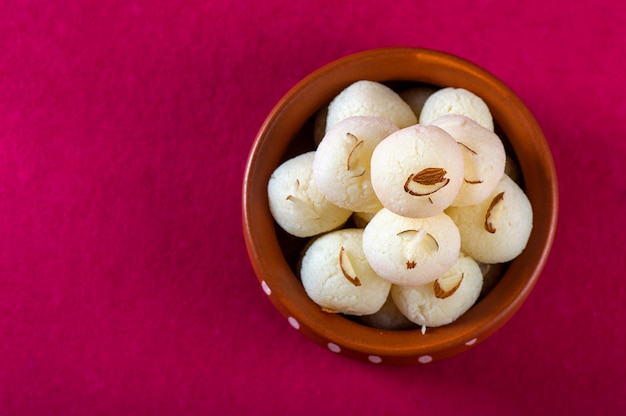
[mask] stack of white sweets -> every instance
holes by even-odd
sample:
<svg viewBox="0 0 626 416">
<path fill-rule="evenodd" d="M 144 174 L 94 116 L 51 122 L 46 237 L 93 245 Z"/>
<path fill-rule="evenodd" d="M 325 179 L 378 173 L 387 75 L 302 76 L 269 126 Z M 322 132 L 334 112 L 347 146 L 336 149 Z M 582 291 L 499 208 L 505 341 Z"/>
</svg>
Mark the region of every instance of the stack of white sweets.
<svg viewBox="0 0 626 416">
<path fill-rule="evenodd" d="M 531 232 L 533 220 L 530 201 L 517 182 L 517 170 L 512 158 L 507 156 L 502 140 L 494 131 L 494 124 L 489 108 L 481 98 L 466 89 L 418 86 L 397 92 L 382 83 L 363 80 L 348 86 L 317 114 L 314 133 L 317 149 L 285 161 L 273 173 L 268 184 L 269 208 L 277 224 L 293 236 L 310 239 L 299 262 L 301 280 L 307 295 L 325 311 L 355 316 L 364 324 L 377 328 L 392 329 L 439 327 L 451 323 L 472 307 L 486 287 L 498 278 L 505 264 L 519 255 L 525 248 Z"/>
</svg>

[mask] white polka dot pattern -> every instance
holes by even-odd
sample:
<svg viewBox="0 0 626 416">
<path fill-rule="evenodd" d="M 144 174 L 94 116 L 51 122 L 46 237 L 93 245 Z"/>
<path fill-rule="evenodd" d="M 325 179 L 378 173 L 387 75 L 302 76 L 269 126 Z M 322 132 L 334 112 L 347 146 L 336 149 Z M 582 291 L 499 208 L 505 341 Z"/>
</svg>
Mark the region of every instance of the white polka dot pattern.
<svg viewBox="0 0 626 416">
<path fill-rule="evenodd" d="M 263 290 L 268 296 L 271 295 L 271 290 L 265 281 L 263 280 L 261 283 L 262 288 Z"/>
<path fill-rule="evenodd" d="M 378 356 L 374 355 L 370 355 L 369 357 L 368 355 L 368 359 L 371 363 L 378 364 L 382 362 L 382 358 Z"/>
<path fill-rule="evenodd" d="M 287 320 L 288 320 L 289 323 L 294 329 L 299 330 L 300 326 L 299 322 L 294 318 L 290 316 Z"/>
<path fill-rule="evenodd" d="M 341 352 L 341 347 L 340 347 L 336 344 L 332 343 L 328 343 L 327 346 L 330 351 L 337 353 Z"/>
<path fill-rule="evenodd" d="M 328 342 L 327 347 L 331 352 L 338 353 L 342 353 L 342 348 L 338 345 L 332 342 Z M 375 355 L 368 355 L 367 360 L 371 363 L 376 364 L 380 364 L 383 362 L 383 358 L 379 356 Z M 296 330 L 300 330 L 300 324 L 297 319 L 291 316 L 287 318 L 288 323 Z M 418 358 L 418 362 L 422 364 L 426 364 L 433 361 L 433 357 L 429 355 L 423 355 Z M 267 296 L 271 296 L 272 291 L 268 284 L 263 280 L 261 284 L 262 289 Z M 472 338 L 464 343 L 464 345 L 470 347 L 477 343 L 478 339 L 476 338 Z M 424 333 L 426 328 L 422 327 L 420 332 Z"/>
<path fill-rule="evenodd" d="M 428 355 L 423 355 L 418 358 L 418 361 L 423 364 L 429 363 L 433 360 L 432 356 Z"/>
</svg>

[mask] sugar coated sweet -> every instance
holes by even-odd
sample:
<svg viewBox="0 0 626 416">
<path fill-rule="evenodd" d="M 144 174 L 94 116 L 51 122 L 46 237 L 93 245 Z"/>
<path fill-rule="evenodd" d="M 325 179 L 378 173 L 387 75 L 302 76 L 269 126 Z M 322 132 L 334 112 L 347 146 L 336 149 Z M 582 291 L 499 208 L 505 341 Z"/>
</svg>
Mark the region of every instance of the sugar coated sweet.
<svg viewBox="0 0 626 416">
<path fill-rule="evenodd" d="M 447 114 L 433 121 L 431 125 L 439 127 L 449 133 L 458 143 L 462 151 L 464 159 L 464 178 L 458 194 L 452 204 L 454 206 L 460 206 L 473 205 L 481 202 L 489 196 L 504 174 L 506 159 L 506 155 L 503 143 L 497 134 L 490 130 L 485 128 L 466 116 L 455 114 Z"/>
<path fill-rule="evenodd" d="M 494 130 L 493 118 L 487 104 L 477 95 L 463 88 L 446 87 L 441 89 L 430 95 L 424 104 L 419 119 L 419 124 L 429 124 L 443 115 L 448 114 L 456 114 L 465 115 L 484 127 L 492 131 Z"/>
<path fill-rule="evenodd" d="M 332 230 L 343 225 L 350 216 L 352 211 L 338 207 L 327 199 L 318 189 L 312 179 L 313 167 L 315 152 L 307 152 L 284 162 L 273 172 L 268 182 L 268 201 L 271 214 L 280 227 L 290 234 L 299 237 L 308 237 Z"/>
<path fill-rule="evenodd" d="M 454 201 L 463 183 L 464 171 L 464 163 L 462 151 L 455 140 L 441 128 L 433 126 L 414 125 L 400 130 L 390 135 L 377 146 L 372 154 L 371 163 L 371 180 L 374 191 L 384 207 L 400 215 L 411 217 L 425 217 L 438 215 Z"/>
<path fill-rule="evenodd" d="M 316 151 L 313 166 L 313 178 L 320 192 L 324 194 L 328 200 L 340 207 L 354 211 L 367 212 L 375 212 L 383 207 L 371 185 L 370 159 L 375 147 L 384 139 L 398 129 L 390 120 L 381 117 L 361 116 L 353 116 L 343 120 L 327 131 Z"/>
<path fill-rule="evenodd" d="M 353 83 L 340 92 L 329 104 L 326 125 L 326 132 L 340 121 L 351 116 L 374 116 L 387 118 L 391 121 L 399 128 L 406 127 L 417 123 L 417 118 L 407 103 L 392 89 L 381 83 L 366 80 L 362 80 Z"/>
<path fill-rule="evenodd" d="M 420 326 L 433 327 L 438 327 L 449 324 L 457 319 L 474 305 L 480 294 L 483 282 L 483 277 L 480 269 L 475 260 L 470 257 L 460 253 L 454 265 L 442 276 L 432 283 L 416 287 L 392 286 L 391 295 L 398 309 L 411 321 Z"/>
<path fill-rule="evenodd" d="M 398 215 L 389 210 L 384 208 L 375 215 L 364 229 L 363 238 L 363 249 L 366 257 L 372 268 L 383 278 L 395 284 L 412 286 L 425 284 L 436 280 L 454 264 L 459 254 L 460 248 L 460 237 L 458 229 L 452 220 L 444 213 L 426 218 L 411 218 Z"/>
<path fill-rule="evenodd" d="M 320 236 L 313 241 L 306 250 L 302 258 L 300 272 L 302 283 L 307 294 L 313 301 L 330 312 L 338 312 L 356 316 L 373 314 L 381 309 L 389 294 L 391 283 L 378 276 L 370 266 L 364 254 L 362 244 L 363 229 L 347 229 L 330 232 Z"/>
<path fill-rule="evenodd" d="M 523 190 L 511 179 L 505 174 L 492 193 L 486 200 L 479 204 L 463 207 L 450 207 L 446 211 L 457 225 L 461 236 L 461 249 L 479 262 L 491 264 L 508 262 L 518 256 L 526 246 L 533 227 L 533 214 L 530 202 Z"/>
</svg>

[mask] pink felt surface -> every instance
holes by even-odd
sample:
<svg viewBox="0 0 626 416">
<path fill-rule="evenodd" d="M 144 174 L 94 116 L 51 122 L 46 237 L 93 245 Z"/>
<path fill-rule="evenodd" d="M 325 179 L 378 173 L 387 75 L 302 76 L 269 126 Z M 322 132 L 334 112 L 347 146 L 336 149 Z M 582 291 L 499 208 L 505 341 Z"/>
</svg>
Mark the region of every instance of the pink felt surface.
<svg viewBox="0 0 626 416">
<path fill-rule="evenodd" d="M 508 2 L 364 1 L 357 2 L 201 1 L 95 1 L 3 1 L 0 10 L 0 409 L 2 415 L 195 414 L 509 414 L 623 414 L 626 410 L 625 316 L 626 178 L 626 82 L 626 12 L 619 1 L 579 1 L 562 8 L 545 1 Z M 445 361 L 411 368 L 388 368 L 344 359 L 313 343 L 289 326 L 263 293 L 248 262 L 241 230 L 240 191 L 245 161 L 254 136 L 271 107 L 297 81 L 320 66 L 349 53 L 385 46 L 417 46 L 443 50 L 473 61 L 508 83 L 535 115 L 553 149 L 561 198 L 560 220 L 552 254 L 540 280 L 519 313 L 495 335 L 468 352 Z"/>
</svg>

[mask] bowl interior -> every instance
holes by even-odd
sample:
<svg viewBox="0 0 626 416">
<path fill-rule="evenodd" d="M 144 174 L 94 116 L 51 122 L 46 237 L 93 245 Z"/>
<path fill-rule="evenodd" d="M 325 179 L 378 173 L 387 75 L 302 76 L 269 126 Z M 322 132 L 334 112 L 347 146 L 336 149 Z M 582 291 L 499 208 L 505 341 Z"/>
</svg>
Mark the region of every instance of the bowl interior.
<svg viewBox="0 0 626 416">
<path fill-rule="evenodd" d="M 492 74 L 465 60 L 442 52 L 417 48 L 385 48 L 358 53 L 335 61 L 310 74 L 296 85 L 278 102 L 261 127 L 249 155 L 243 186 L 243 224 L 247 249 L 258 280 L 274 305 L 288 320 L 291 325 L 316 342 L 351 358 L 394 365 L 418 364 L 455 355 L 481 342 L 499 328 L 517 311 L 532 289 L 547 259 L 555 233 L 558 205 L 556 174 L 549 148 L 541 130 L 531 113 L 514 93 Z M 508 151 L 518 161 L 526 193 L 533 207 L 534 225 L 527 247 L 522 254 L 512 261 L 504 275 L 495 287 L 466 313 L 450 325 L 428 329 L 425 335 L 419 330 L 390 331 L 368 327 L 339 315 L 322 312 L 308 297 L 294 271 L 296 262 L 306 241 L 289 235 L 276 227 L 269 209 L 266 190 L 270 174 L 285 159 L 313 148 L 312 125 L 315 113 L 346 87 L 357 80 L 379 81 L 393 87 L 417 83 L 465 88 L 481 97 L 491 110 L 498 133 L 504 140 Z"/>
</svg>

